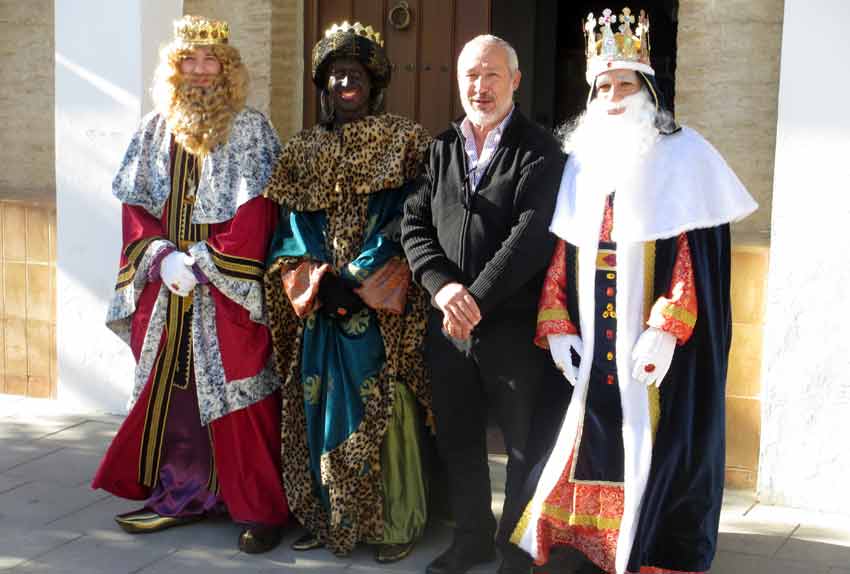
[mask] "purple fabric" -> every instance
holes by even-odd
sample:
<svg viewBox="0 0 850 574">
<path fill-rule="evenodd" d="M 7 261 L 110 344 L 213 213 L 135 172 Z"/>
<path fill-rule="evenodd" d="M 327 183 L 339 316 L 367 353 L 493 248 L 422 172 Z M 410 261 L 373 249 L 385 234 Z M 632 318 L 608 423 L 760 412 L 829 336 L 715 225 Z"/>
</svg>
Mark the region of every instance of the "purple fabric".
<svg viewBox="0 0 850 574">
<path fill-rule="evenodd" d="M 196 263 L 191 266 L 191 269 L 196 279 L 199 284 L 207 284 L 210 282 L 209 279 L 203 272 L 200 268 L 197 263 Z"/>
<path fill-rule="evenodd" d="M 162 516 L 189 516 L 207 513 L 225 513 L 226 509 L 220 497 L 207 489 L 213 457 L 209 429 L 201 426 L 197 403 L 194 376 L 192 376 L 185 390 L 174 386 L 168 412 L 159 480 L 144 506 Z"/>
<path fill-rule="evenodd" d="M 175 251 L 176 249 L 172 247 L 168 247 L 159 251 L 154 257 L 148 271 L 148 281 L 152 282 L 160 280 L 161 276 L 160 272 L 160 268 L 162 260 L 171 253 Z"/>
</svg>

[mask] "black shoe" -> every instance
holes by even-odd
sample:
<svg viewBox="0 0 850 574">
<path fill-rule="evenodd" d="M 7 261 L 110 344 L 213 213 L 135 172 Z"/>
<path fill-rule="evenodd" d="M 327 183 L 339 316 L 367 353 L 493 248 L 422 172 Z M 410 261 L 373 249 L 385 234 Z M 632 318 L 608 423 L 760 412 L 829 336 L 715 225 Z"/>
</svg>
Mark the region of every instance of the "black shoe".
<svg viewBox="0 0 850 574">
<path fill-rule="evenodd" d="M 238 545 L 240 551 L 249 554 L 257 554 L 267 552 L 273 549 L 280 543 L 284 529 L 278 526 L 257 526 L 255 527 L 245 528 L 239 536 Z"/>
<path fill-rule="evenodd" d="M 407 542 L 409 543 L 391 544 L 381 544 L 376 547 L 375 552 L 375 559 L 377 563 L 386 564 L 396 562 L 406 557 L 412 552 L 415 542 Z"/>
<path fill-rule="evenodd" d="M 292 543 L 291 546 L 292 550 L 299 551 L 306 551 L 320 548 L 324 546 L 317 536 L 309 532 L 306 532 Z"/>
<path fill-rule="evenodd" d="M 497 574 L 532 574 L 532 566 L 530 562 L 525 562 L 519 563 L 516 561 L 503 559 L 497 571 Z"/>
<path fill-rule="evenodd" d="M 533 565 L 531 557 L 516 546 L 504 542 L 500 547 L 500 552 L 502 560 L 496 574 L 531 574 Z"/>
<path fill-rule="evenodd" d="M 576 570 L 576 574 L 607 574 L 607 571 L 597 566 L 596 564 L 589 560 L 585 560 L 585 562 Z"/>
<path fill-rule="evenodd" d="M 474 566 L 492 561 L 496 558 L 495 548 L 492 544 L 483 546 L 461 546 L 457 544 L 452 544 L 452 546 L 428 565 L 426 571 L 427 574 L 463 574 Z"/>
</svg>

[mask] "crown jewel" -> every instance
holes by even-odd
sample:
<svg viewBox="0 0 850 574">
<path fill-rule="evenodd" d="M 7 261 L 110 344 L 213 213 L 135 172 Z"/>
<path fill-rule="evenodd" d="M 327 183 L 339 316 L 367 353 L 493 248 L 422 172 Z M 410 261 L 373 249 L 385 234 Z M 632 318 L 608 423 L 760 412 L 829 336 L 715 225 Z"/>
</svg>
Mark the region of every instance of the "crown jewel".
<svg viewBox="0 0 850 574">
<path fill-rule="evenodd" d="M 325 31 L 325 38 L 330 38 L 336 34 L 350 32 L 357 35 L 362 36 L 370 40 L 383 48 L 384 42 L 380 33 L 376 32 L 371 25 L 365 27 L 359 22 L 350 25 L 346 20 L 340 24 L 334 24 Z"/>
<path fill-rule="evenodd" d="M 227 22 L 188 15 L 174 22 L 174 30 L 175 38 L 183 43 L 197 45 L 227 44 L 229 40 L 229 26 Z"/>
<path fill-rule="evenodd" d="M 640 10 L 636 28 L 631 27 L 635 24 L 635 17 L 627 6 L 617 17 L 611 10 L 606 8 L 598 19 L 590 12 L 583 24 L 586 43 L 587 71 L 587 81 L 592 84 L 597 75 L 609 69 L 631 69 L 654 75 L 650 62 L 649 19 L 644 10 Z M 617 33 L 613 30 L 612 26 L 616 26 Z"/>
</svg>

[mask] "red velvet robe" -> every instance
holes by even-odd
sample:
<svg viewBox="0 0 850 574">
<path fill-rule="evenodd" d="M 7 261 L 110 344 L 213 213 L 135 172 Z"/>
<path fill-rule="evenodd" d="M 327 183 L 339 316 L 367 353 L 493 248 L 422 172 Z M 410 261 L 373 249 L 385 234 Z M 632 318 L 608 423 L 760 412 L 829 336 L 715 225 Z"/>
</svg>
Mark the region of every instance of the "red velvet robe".
<svg viewBox="0 0 850 574">
<path fill-rule="evenodd" d="M 129 345 L 141 369 L 145 352 L 155 351 L 154 362 L 129 414 L 106 453 L 91 486 L 129 499 L 147 499 L 162 481 L 161 466 L 175 457 L 178 450 L 196 449 L 197 455 L 210 458 L 191 468 L 209 468 L 202 490 L 221 495 L 235 521 L 278 526 L 287 520 L 288 510 L 280 476 L 280 400 L 276 382 L 268 383 L 272 339 L 266 325 L 253 319 L 251 304 L 231 298 L 234 292 L 249 293 L 252 283 L 261 284 L 267 245 L 279 217 L 276 204 L 259 196 L 240 205 L 231 220 L 199 225 L 191 220 L 199 161 L 173 144 L 171 151 L 172 190 L 159 218 L 140 205 L 122 205 L 123 244 L 114 307 L 109 317 L 129 322 Z M 165 254 L 176 249 L 191 252 L 198 259 L 197 274 L 201 280 L 188 298 L 168 293 L 158 275 L 158 266 Z M 197 367 L 197 325 L 202 325 L 218 344 L 205 351 L 220 368 L 224 385 L 206 387 L 213 377 L 202 377 Z M 174 408 L 171 400 L 177 389 L 197 388 L 200 411 L 191 401 Z M 194 438 L 181 445 L 168 445 L 166 429 L 182 424 Z M 254 394 L 229 396 L 227 386 L 237 380 Z M 119 297 L 125 289 L 135 289 L 131 297 Z M 207 323 L 199 322 L 199 312 L 207 315 Z M 201 310 L 204 302 L 215 312 Z M 201 393 L 212 406 L 206 409 Z"/>
</svg>

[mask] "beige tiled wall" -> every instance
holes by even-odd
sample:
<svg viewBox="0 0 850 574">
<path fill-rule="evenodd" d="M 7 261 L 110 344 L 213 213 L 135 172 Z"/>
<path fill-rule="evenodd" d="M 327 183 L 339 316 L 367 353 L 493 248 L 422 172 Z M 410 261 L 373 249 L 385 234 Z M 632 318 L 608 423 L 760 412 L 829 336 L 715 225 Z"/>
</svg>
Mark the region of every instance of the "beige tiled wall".
<svg viewBox="0 0 850 574">
<path fill-rule="evenodd" d="M 55 258 L 56 214 L 53 205 L 0 200 L 0 305 L 0 393 L 23 395 L 42 398 L 56 397 L 55 343 L 55 291 L 56 273 Z"/>
<path fill-rule="evenodd" d="M 734 488 L 755 489 L 757 477 L 761 430 L 761 367 L 767 273 L 768 267 L 768 247 L 763 245 L 740 244 L 733 247 L 731 287 L 733 331 L 727 382 L 727 412 L 726 427 L 727 433 L 726 478 L 727 486 Z"/>
</svg>

